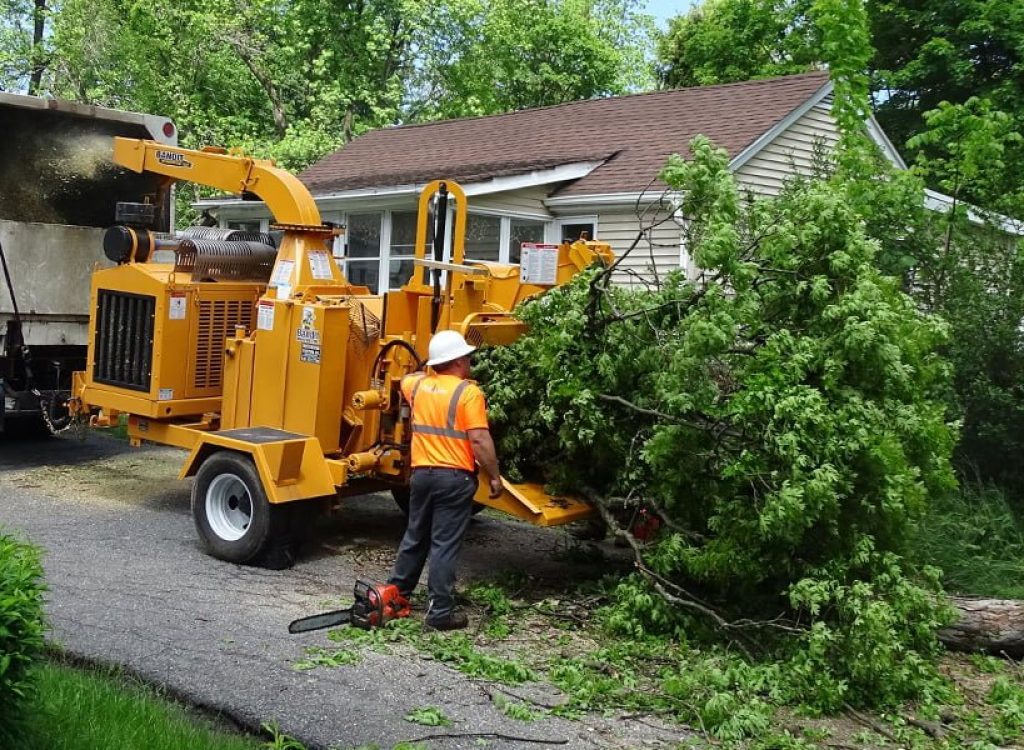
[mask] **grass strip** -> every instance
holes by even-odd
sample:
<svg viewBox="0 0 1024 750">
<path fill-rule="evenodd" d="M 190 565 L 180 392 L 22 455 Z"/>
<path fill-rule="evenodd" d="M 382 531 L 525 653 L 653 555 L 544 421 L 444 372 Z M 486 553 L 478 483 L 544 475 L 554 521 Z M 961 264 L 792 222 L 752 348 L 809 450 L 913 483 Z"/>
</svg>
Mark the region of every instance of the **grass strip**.
<svg viewBox="0 0 1024 750">
<path fill-rule="evenodd" d="M 208 721 L 190 712 L 184 707 L 161 696 L 152 688 L 118 674 L 84 670 L 44 661 L 37 667 L 35 700 L 30 704 L 26 721 L 26 735 L 18 750 L 181 750 L 252 750 L 262 746 L 256 739 L 216 728 Z"/>
</svg>

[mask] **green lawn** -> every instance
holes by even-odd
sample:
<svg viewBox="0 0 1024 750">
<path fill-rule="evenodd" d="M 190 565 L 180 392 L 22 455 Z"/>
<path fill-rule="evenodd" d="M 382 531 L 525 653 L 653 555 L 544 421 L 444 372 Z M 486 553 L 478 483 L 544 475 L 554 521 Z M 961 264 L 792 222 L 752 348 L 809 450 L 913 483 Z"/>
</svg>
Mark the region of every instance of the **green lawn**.
<svg viewBox="0 0 1024 750">
<path fill-rule="evenodd" d="M 19 744 L 19 750 L 180 750 L 252 750 L 264 746 L 256 739 L 214 727 L 207 721 L 177 704 L 159 696 L 153 689 L 117 675 L 73 668 L 50 662 L 42 662 L 38 669 L 38 696 L 28 715 L 26 742 Z"/>
</svg>

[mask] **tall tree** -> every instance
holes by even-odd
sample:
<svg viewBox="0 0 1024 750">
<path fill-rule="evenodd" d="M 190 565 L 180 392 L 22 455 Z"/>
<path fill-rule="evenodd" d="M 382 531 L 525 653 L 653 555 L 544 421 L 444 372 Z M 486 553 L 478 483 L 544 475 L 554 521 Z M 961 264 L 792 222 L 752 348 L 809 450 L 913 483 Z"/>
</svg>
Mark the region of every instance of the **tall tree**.
<svg viewBox="0 0 1024 750">
<path fill-rule="evenodd" d="M 991 99 L 996 106 L 1010 113 L 1024 125 L 1024 0 L 870 0 L 867 4 L 876 54 L 872 63 L 875 89 L 881 93 L 878 105 L 878 119 L 897 143 L 903 143 L 924 128 L 923 115 L 945 101 L 960 105 L 973 96 Z"/>
<path fill-rule="evenodd" d="M 418 45 L 425 53 L 421 74 L 409 102 L 409 113 L 416 119 L 480 115 L 624 93 L 652 84 L 643 41 L 652 35 L 651 19 L 639 12 L 637 0 L 451 0 L 436 7 L 432 23 L 423 30 L 432 37 Z"/>
<path fill-rule="evenodd" d="M 708 0 L 670 20 L 668 32 L 659 38 L 657 47 L 661 80 L 666 86 L 676 87 L 708 85 L 803 72 L 820 59 L 812 28 L 807 18 L 810 0 Z"/>
</svg>

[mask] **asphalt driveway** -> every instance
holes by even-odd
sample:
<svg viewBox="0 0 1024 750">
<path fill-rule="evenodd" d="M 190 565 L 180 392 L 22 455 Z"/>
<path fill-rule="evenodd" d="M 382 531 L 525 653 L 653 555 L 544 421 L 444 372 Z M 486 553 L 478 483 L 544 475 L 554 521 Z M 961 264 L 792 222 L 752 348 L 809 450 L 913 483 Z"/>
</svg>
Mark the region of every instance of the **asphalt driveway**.
<svg viewBox="0 0 1024 750">
<path fill-rule="evenodd" d="M 645 717 L 587 717 L 577 722 L 553 717 L 529 723 L 509 718 L 495 705 L 487 685 L 421 656 L 365 652 L 358 664 L 300 672 L 292 667 L 309 645 L 328 645 L 322 632 L 290 637 L 285 630 L 290 619 L 321 610 L 349 594 L 355 577 L 379 579 L 386 574 L 402 530 L 402 518 L 387 498 L 372 496 L 348 500 L 339 516 L 324 524 L 297 566 L 284 572 L 242 567 L 210 559 L 198 548 L 189 511 L 189 483 L 174 479 L 183 454 L 168 448 L 129 449 L 125 443 L 98 435 L 35 441 L 0 440 L 0 525 L 19 531 L 44 549 L 52 639 L 76 658 L 122 666 L 193 703 L 254 729 L 269 720 L 313 748 L 391 747 L 400 742 L 437 734 L 460 735 L 427 740 L 432 748 L 479 748 L 483 733 L 523 739 L 484 738 L 487 748 L 544 747 L 538 741 L 568 748 L 675 746 L 686 734 Z M 537 529 L 502 519 L 483 516 L 472 525 L 464 553 L 464 578 L 486 577 L 502 570 L 523 570 L 540 579 L 560 580 L 588 571 L 554 559 L 552 552 L 565 543 L 561 531 Z M 454 723 L 445 730 L 419 726 L 403 719 L 411 710 L 429 705 L 439 707 Z"/>
</svg>

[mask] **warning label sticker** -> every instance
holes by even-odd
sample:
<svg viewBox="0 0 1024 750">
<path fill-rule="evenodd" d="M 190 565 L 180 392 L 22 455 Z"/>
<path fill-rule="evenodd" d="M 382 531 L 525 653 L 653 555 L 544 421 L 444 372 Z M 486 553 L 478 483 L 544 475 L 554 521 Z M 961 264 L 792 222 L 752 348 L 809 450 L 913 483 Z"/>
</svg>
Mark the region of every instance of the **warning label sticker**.
<svg viewBox="0 0 1024 750">
<path fill-rule="evenodd" d="M 558 246 L 553 244 L 524 243 L 521 247 L 521 269 L 520 276 L 523 283 L 542 285 L 554 285 L 557 281 L 558 253 Z"/>
<path fill-rule="evenodd" d="M 174 390 L 171 388 L 159 388 L 158 399 L 160 401 L 168 401 L 174 399 Z"/>
<path fill-rule="evenodd" d="M 260 330 L 273 330 L 274 326 L 274 318 L 275 306 L 272 301 L 265 300 L 259 302 L 257 308 L 257 328 Z"/>
<path fill-rule="evenodd" d="M 318 280 L 331 279 L 332 276 L 328 254 L 325 252 L 312 251 L 308 255 L 310 267 L 313 278 Z"/>
<path fill-rule="evenodd" d="M 289 285 L 294 265 L 294 261 L 290 260 L 278 260 L 275 267 L 268 285 L 273 287 Z"/>
<path fill-rule="evenodd" d="M 187 311 L 187 295 L 183 292 L 172 292 L 170 295 L 168 309 L 168 319 L 173 320 L 182 320 L 186 319 Z"/>
<path fill-rule="evenodd" d="M 319 364 L 321 360 L 321 350 L 320 346 L 311 344 L 302 344 L 300 352 L 300 361 L 304 363 Z"/>
</svg>

